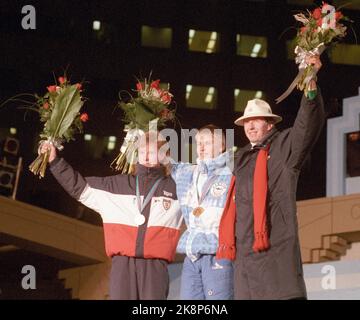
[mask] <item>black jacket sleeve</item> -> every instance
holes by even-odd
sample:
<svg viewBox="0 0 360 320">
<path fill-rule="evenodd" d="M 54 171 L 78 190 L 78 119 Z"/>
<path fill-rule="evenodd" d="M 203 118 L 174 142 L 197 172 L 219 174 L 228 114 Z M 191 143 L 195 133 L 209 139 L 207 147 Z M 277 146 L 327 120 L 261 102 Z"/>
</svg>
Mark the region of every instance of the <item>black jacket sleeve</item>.
<svg viewBox="0 0 360 320">
<path fill-rule="evenodd" d="M 76 171 L 62 158 L 56 157 L 50 164 L 50 170 L 54 177 L 65 190 L 68 193 L 74 198 L 78 200 L 83 192 L 87 184 L 86 180 L 80 173 Z"/>
<path fill-rule="evenodd" d="M 288 159 L 288 166 L 296 169 L 300 169 L 307 156 L 316 142 L 320 134 L 325 122 L 325 114 L 323 101 L 320 90 L 319 88 L 316 96 L 312 101 L 303 95 L 300 108 L 293 126 L 290 130 L 288 138 L 290 146 L 290 156 Z"/>
<path fill-rule="evenodd" d="M 121 188 L 125 188 L 125 183 L 126 176 L 122 175 L 102 177 L 84 177 L 70 166 L 63 158 L 55 158 L 50 165 L 50 170 L 56 179 L 68 194 L 85 205 L 101 214 L 102 210 L 104 207 L 104 201 L 106 201 L 106 193 L 101 191 L 110 191 L 117 189 L 118 193 L 121 193 Z"/>
</svg>

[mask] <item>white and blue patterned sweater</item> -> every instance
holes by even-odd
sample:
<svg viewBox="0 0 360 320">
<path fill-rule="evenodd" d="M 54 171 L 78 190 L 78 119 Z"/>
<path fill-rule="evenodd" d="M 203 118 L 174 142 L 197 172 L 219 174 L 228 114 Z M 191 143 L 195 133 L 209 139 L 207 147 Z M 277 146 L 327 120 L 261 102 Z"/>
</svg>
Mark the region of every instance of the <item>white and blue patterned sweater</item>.
<svg viewBox="0 0 360 320">
<path fill-rule="evenodd" d="M 172 176 L 176 183 L 177 191 L 177 195 L 187 228 L 181 237 L 177 247 L 177 252 L 184 253 L 193 261 L 197 260 L 202 254 L 215 254 L 218 247 L 219 226 L 226 200 L 228 190 L 232 176 L 232 172 L 229 163 L 233 152 L 225 152 L 213 159 L 197 160 L 197 165 L 193 165 L 188 163 L 177 163 L 173 165 Z M 200 206 L 206 210 L 198 217 L 194 216 L 193 211 L 199 205 L 196 187 L 197 189 L 200 183 L 200 190 L 206 179 L 214 177 L 210 188 Z"/>
</svg>

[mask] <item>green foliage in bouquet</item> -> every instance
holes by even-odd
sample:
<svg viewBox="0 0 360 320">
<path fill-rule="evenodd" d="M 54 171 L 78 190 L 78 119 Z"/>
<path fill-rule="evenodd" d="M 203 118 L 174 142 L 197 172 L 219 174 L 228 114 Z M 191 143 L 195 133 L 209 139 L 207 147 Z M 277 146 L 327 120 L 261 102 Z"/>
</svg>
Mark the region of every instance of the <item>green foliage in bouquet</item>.
<svg viewBox="0 0 360 320">
<path fill-rule="evenodd" d="M 140 129 L 144 131 L 149 131 L 149 123 L 157 118 L 157 125 L 158 129 L 166 127 L 166 122 L 175 120 L 175 110 L 170 108 L 169 106 L 172 100 L 173 95 L 169 92 L 169 88 L 165 90 L 160 88 L 160 80 L 156 80 L 149 83 L 145 78 L 144 83 L 138 82 L 136 88 L 137 96 L 132 98 L 129 102 L 120 101 L 119 106 L 124 110 L 124 118 L 123 120 L 126 124 L 127 128 L 132 129 Z"/>
<path fill-rule="evenodd" d="M 130 174 L 132 166 L 136 157 L 136 143 L 139 131 L 146 132 L 150 130 L 160 130 L 164 128 L 170 123 L 174 123 L 176 119 L 175 116 L 175 109 L 172 105 L 172 100 L 173 96 L 169 91 L 169 86 L 165 89 L 160 88 L 160 80 L 151 81 L 149 77 L 142 82 L 138 81 L 136 85 L 136 97 L 131 96 L 130 101 L 126 102 L 120 99 L 119 106 L 124 112 L 123 122 L 125 122 L 125 130 L 127 133 L 119 154 L 111 164 L 114 169 L 123 173 Z"/>
<path fill-rule="evenodd" d="M 335 43 L 345 36 L 346 34 L 347 27 L 340 22 L 345 21 L 352 21 L 345 16 L 339 11 L 337 11 L 324 2 L 323 5 L 315 9 L 311 12 L 307 10 L 307 14 L 300 13 L 294 16 L 296 20 L 300 22 L 302 25 L 297 32 L 296 41 L 297 45 L 307 51 L 315 49 L 318 45 L 322 43 L 326 46 L 328 46 Z"/>
<path fill-rule="evenodd" d="M 299 65 L 299 73 L 286 91 L 281 96 L 276 99 L 277 103 L 278 103 L 285 99 L 292 91 L 296 87 L 307 95 L 308 93 L 308 87 L 310 80 L 316 78 L 316 70 L 314 70 L 313 66 L 307 63 L 307 59 L 313 55 L 321 55 L 324 50 L 333 45 L 346 36 L 347 27 L 341 23 L 345 21 L 352 22 L 352 21 L 343 15 L 340 11 L 336 11 L 335 7 L 323 2 L 321 6 L 305 13 L 300 13 L 293 16 L 302 25 L 297 30 L 295 54 L 296 54 L 295 62 Z"/>
<path fill-rule="evenodd" d="M 80 112 L 85 100 L 81 95 L 82 89 L 82 85 L 78 83 L 72 85 L 65 77 L 58 77 L 59 85 L 52 85 L 47 87 L 48 92 L 43 96 L 35 95 L 36 101 L 34 110 L 38 112 L 40 116 L 40 121 L 45 124 L 40 135 L 41 140 L 40 145 L 46 141 L 52 143 L 59 151 L 63 148 L 62 143 L 66 141 L 74 140 L 74 134 L 83 132 L 83 123 L 89 119 L 86 113 L 81 114 Z M 41 178 L 44 177 L 49 155 L 49 150 L 45 153 L 39 152 L 38 156 L 29 166 L 30 171 Z"/>
</svg>

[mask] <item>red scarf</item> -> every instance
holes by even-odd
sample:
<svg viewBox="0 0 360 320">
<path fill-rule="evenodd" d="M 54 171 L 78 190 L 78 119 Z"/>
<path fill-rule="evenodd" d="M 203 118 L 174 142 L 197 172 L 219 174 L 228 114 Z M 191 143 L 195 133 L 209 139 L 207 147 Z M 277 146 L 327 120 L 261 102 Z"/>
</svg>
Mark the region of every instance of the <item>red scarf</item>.
<svg viewBox="0 0 360 320">
<path fill-rule="evenodd" d="M 270 145 L 267 145 L 265 149 L 260 149 L 257 157 L 256 162 L 254 174 L 253 193 L 253 200 L 254 222 L 254 239 L 253 250 L 256 252 L 267 250 L 270 246 L 267 224 L 267 210 L 266 212 L 267 204 L 268 181 L 267 168 L 267 164 L 268 156 Z"/>
<path fill-rule="evenodd" d="M 216 254 L 216 259 L 225 259 L 234 260 L 236 255 L 235 238 L 235 218 L 236 214 L 235 197 L 235 177 L 233 176 L 231 180 L 226 201 L 220 223 L 219 230 L 219 245 Z"/>
<path fill-rule="evenodd" d="M 253 250 L 256 252 L 267 250 L 270 246 L 269 236 L 268 234 L 267 225 L 266 204 L 268 188 L 267 163 L 270 145 L 267 145 L 267 147 L 259 150 L 256 161 L 254 176 L 253 202 L 254 220 L 254 239 Z M 227 259 L 234 260 L 236 255 L 235 238 L 235 220 L 236 216 L 235 193 L 235 177 L 233 176 L 231 180 L 225 205 L 219 228 L 219 246 L 216 253 L 216 259 Z"/>
</svg>

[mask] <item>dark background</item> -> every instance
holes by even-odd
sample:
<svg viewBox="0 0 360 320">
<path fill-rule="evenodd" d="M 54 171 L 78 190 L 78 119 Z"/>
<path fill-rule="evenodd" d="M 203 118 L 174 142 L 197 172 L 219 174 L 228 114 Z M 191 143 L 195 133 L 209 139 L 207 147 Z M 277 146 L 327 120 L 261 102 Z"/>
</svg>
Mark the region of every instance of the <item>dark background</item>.
<svg viewBox="0 0 360 320">
<path fill-rule="evenodd" d="M 58 78 L 66 69 L 73 82 L 86 80 L 84 95 L 89 98 L 84 109 L 90 116 L 90 121 L 85 124 L 85 132 L 98 137 L 118 136 L 117 148 L 111 152 L 87 146 L 82 137 L 78 136 L 75 142 L 66 145 L 62 155 L 84 175 L 113 175 L 109 165 L 116 155 L 123 137 L 121 111 L 114 111 L 120 90 L 131 90 L 135 84 L 135 76 L 147 76 L 153 69 L 153 77 L 170 83 L 178 107 L 177 112 L 183 128 L 197 128 L 211 122 L 223 128 L 234 128 L 233 121 L 242 114 L 234 112 L 233 97 L 234 88 L 264 91 L 274 113 L 280 114 L 284 119 L 279 128 L 291 127 L 296 115 L 302 94 L 297 91 L 277 106 L 274 101 L 289 85 L 297 73 L 297 67 L 293 60 L 287 59 L 286 41 L 293 38 L 295 34 L 293 14 L 306 8 L 313 9 L 315 5 L 303 7 L 292 5 L 285 1 L 178 0 L 74 1 L 16 1 L 0 0 L 0 103 L 20 92 L 44 94 L 47 86 L 54 83 L 54 73 Z M 24 168 L 20 180 L 18 199 L 96 224 L 102 223 L 96 214 L 80 205 L 66 194 L 49 173 L 41 181 L 26 169 L 34 158 L 39 134 L 41 127 L 35 114 L 28 114 L 24 122 L 24 111 L 17 108 L 17 104 L 9 104 L 0 109 L 0 125 L 3 141 L 10 126 L 17 128 L 16 138 L 20 141 L 20 155 L 24 157 Z M 319 75 L 319 82 L 324 98 L 328 117 L 341 116 L 343 98 L 357 95 L 360 84 L 360 66 L 331 63 L 326 52 L 322 56 L 323 67 Z M 298 190 L 298 200 L 325 196 L 326 158 L 326 131 L 325 127 L 301 174 Z M 185 106 L 186 87 L 189 83 L 201 86 L 215 86 L 218 93 L 216 110 L 189 109 Z M 215 31 L 221 33 L 219 53 L 211 54 L 188 51 L 188 29 Z M 236 37 L 237 33 L 264 36 L 268 39 L 267 58 L 254 59 L 236 54 Z M 141 25 L 172 28 L 172 46 L 168 49 L 142 47 L 141 42 Z M 36 30 L 23 30 L 21 26 L 22 15 L 21 8 L 29 3 L 36 8 Z M 355 33 L 359 35 L 360 11 L 343 9 L 343 13 L 355 21 L 353 25 Z M 236 146 L 246 145 L 246 139 L 241 128 L 235 127 Z M 92 20 L 101 20 L 104 29 L 100 35 L 92 30 Z M 353 43 L 357 40 L 350 31 L 344 42 Z"/>
</svg>

